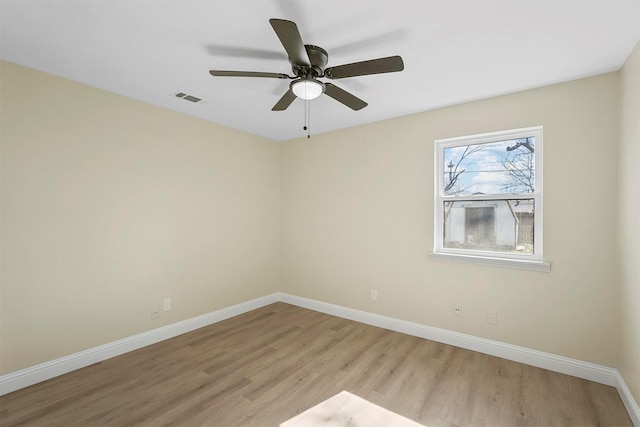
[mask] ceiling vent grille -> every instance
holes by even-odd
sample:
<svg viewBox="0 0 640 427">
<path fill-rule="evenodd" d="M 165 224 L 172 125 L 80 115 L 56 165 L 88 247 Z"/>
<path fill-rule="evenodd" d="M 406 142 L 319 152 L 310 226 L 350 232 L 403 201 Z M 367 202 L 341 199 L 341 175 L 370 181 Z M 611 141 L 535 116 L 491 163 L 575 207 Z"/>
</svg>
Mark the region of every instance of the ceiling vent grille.
<svg viewBox="0 0 640 427">
<path fill-rule="evenodd" d="M 195 103 L 202 101 L 202 99 L 182 92 L 178 92 L 180 93 L 176 93 L 175 96 L 182 99 Z"/>
</svg>

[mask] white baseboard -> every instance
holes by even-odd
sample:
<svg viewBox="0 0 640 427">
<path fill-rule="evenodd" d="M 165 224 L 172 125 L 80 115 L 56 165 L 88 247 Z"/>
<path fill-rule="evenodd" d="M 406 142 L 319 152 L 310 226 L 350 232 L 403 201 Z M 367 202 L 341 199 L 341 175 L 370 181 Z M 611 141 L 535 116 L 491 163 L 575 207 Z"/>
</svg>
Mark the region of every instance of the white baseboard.
<svg viewBox="0 0 640 427">
<path fill-rule="evenodd" d="M 443 343 L 526 364 L 616 387 L 635 426 L 640 427 L 640 410 L 625 382 L 617 369 L 552 354 L 460 333 L 341 306 L 279 292 L 156 329 L 11 373 L 0 376 L 0 396 L 20 389 L 90 365 L 227 319 L 279 301 L 293 305 L 430 340 Z"/>
<path fill-rule="evenodd" d="M 273 294 L 256 299 L 218 310 L 213 312 L 175 323 L 139 334 L 76 353 L 4 375 L 0 377 L 0 396 L 58 376 L 125 353 L 195 330 L 276 302 L 280 300 L 280 294 Z"/>
<path fill-rule="evenodd" d="M 611 386 L 616 387 L 634 425 L 640 427 L 640 410 L 624 380 L 617 369 L 517 346 L 411 322 L 318 301 L 281 293 L 279 299 L 283 302 L 316 311 L 407 334 L 475 351 L 573 376 Z"/>
<path fill-rule="evenodd" d="M 632 421 L 634 426 L 640 427 L 640 407 L 634 398 L 626 383 L 619 372 L 617 372 L 618 383 L 616 386 L 618 391 L 630 417 Z"/>
</svg>

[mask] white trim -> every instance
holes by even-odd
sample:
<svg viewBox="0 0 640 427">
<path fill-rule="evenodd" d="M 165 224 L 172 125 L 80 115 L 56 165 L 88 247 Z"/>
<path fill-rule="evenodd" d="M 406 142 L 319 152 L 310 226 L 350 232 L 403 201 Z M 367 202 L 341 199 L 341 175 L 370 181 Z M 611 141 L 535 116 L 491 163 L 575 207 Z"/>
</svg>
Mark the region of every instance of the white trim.
<svg viewBox="0 0 640 427">
<path fill-rule="evenodd" d="M 616 387 L 626 409 L 631 419 L 634 426 L 640 427 L 640 407 L 634 398 L 620 373 L 621 372 L 617 372 L 617 377 L 618 383 Z"/>
<path fill-rule="evenodd" d="M 483 353 L 616 387 L 634 425 L 640 427 L 640 410 L 625 382 L 617 369 L 513 345 L 385 316 L 279 292 L 272 294 L 169 325 L 93 348 L 8 374 L 0 376 L 0 396 L 119 355 L 195 330 L 276 302 L 282 302 L 378 327 Z"/>
<path fill-rule="evenodd" d="M 428 257 L 433 260 L 460 263 L 466 263 L 480 265 L 485 265 L 495 267 L 508 268 L 544 272 L 551 272 L 551 262 L 546 262 L 530 261 L 511 259 L 492 258 L 457 254 L 435 253 L 429 253 Z"/>
<path fill-rule="evenodd" d="M 27 368 L 0 376 L 0 396 L 99 362 L 195 330 L 250 311 L 280 301 L 279 293 L 266 296 L 221 309 L 213 312 L 175 323 L 132 336 Z"/>
<path fill-rule="evenodd" d="M 444 143 L 446 147 L 461 145 L 465 145 L 471 142 L 478 144 L 525 137 L 530 136 L 530 134 L 543 129 L 542 125 L 528 127 L 509 130 L 505 130 L 469 135 L 447 138 L 436 139 L 435 142 Z"/>
</svg>

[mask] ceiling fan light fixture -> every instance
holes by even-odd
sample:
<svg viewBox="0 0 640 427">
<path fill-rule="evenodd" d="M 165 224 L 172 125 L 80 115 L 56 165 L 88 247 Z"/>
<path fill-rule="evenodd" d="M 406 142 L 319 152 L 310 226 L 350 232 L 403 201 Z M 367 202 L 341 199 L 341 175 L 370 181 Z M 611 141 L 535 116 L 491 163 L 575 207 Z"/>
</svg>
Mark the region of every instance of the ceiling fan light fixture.
<svg viewBox="0 0 640 427">
<path fill-rule="evenodd" d="M 316 80 L 310 79 L 299 79 L 301 80 L 294 81 L 291 85 L 291 89 L 296 96 L 302 99 L 307 100 L 311 100 L 315 99 L 321 95 L 324 91 L 325 87 L 322 83 Z"/>
</svg>

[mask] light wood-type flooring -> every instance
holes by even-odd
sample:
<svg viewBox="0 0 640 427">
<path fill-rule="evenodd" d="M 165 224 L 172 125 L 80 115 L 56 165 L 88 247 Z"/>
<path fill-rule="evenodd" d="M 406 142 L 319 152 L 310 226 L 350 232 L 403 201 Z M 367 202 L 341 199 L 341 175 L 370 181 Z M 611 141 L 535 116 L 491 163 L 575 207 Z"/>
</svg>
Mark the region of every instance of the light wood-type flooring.
<svg viewBox="0 0 640 427">
<path fill-rule="evenodd" d="M 344 390 L 427 426 L 631 426 L 631 421 L 615 388 L 471 351 L 378 328 L 281 303 L 276 303 L 157 344 L 140 349 L 0 397 L 0 426 L 221 426 L 274 426 Z"/>
</svg>

